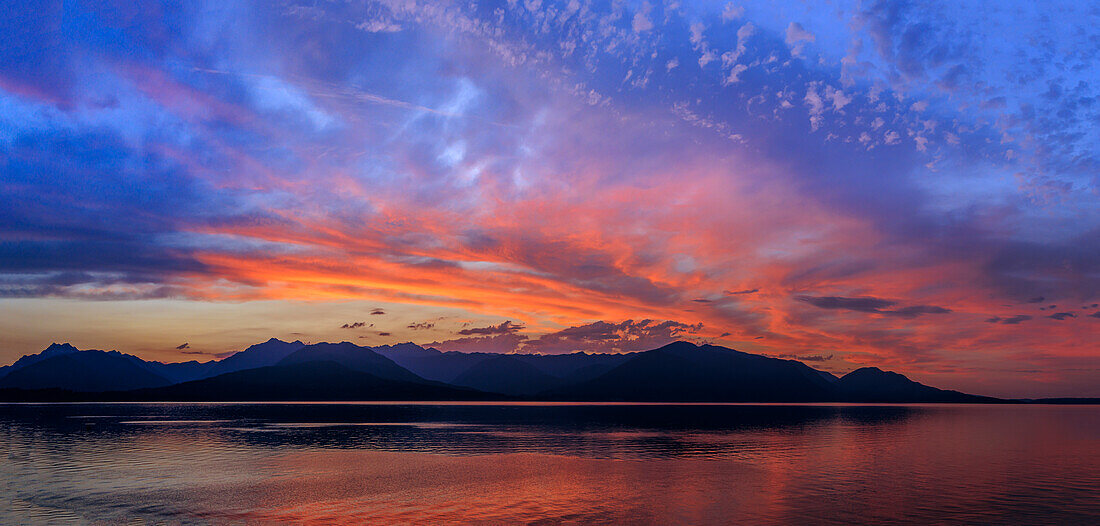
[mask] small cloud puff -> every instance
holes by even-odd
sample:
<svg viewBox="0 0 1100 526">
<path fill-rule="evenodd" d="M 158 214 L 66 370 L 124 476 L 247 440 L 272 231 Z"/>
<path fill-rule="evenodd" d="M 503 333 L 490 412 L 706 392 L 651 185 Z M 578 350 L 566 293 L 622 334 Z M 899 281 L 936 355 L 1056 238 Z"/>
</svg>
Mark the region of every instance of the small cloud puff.
<svg viewBox="0 0 1100 526">
<path fill-rule="evenodd" d="M 806 43 L 816 41 L 815 35 L 807 30 L 800 24 L 796 22 L 791 22 L 786 29 L 786 37 L 785 41 L 791 48 L 791 55 L 797 57 L 803 57 L 802 52 Z"/>
<path fill-rule="evenodd" d="M 458 334 L 467 336 L 474 335 L 487 335 L 508 334 L 517 332 L 523 330 L 525 326 L 512 323 L 510 320 L 497 325 L 491 325 L 486 327 L 463 329 L 458 332 Z"/>
</svg>

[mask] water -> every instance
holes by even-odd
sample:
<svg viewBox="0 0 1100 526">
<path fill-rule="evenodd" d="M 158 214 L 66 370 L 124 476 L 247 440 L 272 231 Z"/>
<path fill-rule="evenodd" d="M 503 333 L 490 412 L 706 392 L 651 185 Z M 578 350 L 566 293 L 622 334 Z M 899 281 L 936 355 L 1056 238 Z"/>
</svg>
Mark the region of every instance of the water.
<svg viewBox="0 0 1100 526">
<path fill-rule="evenodd" d="M 1100 406 L 593 405 L 363 404 L 0 404 L 0 523 L 280 523 L 309 521 L 371 523 L 838 523 L 1100 523 Z"/>
</svg>

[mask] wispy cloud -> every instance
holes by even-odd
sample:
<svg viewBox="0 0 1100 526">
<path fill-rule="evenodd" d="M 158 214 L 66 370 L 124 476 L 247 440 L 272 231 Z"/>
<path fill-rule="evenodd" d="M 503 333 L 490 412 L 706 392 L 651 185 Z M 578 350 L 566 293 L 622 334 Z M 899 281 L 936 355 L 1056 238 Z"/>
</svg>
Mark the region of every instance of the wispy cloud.
<svg viewBox="0 0 1100 526">
<path fill-rule="evenodd" d="M 891 310 L 886 308 L 895 306 L 898 302 L 869 297 L 857 297 L 853 298 L 830 296 L 821 297 L 807 296 L 797 296 L 796 299 L 810 304 L 818 308 L 846 310 L 869 313 L 873 313 L 906 318 L 912 318 L 927 314 L 947 314 L 953 312 L 949 309 L 940 306 L 918 305 L 903 307 Z"/>
</svg>

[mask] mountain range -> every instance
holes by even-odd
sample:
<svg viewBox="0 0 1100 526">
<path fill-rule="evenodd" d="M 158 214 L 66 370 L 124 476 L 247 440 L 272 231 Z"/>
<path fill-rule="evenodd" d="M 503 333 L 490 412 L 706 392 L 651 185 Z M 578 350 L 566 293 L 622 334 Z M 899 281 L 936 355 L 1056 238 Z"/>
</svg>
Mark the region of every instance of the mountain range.
<svg viewBox="0 0 1100 526">
<path fill-rule="evenodd" d="M 40 353 L 23 357 L 11 365 L 0 368 L 0 400 L 181 400 L 515 400 L 661 402 L 999 402 L 1003 400 L 930 387 L 913 381 L 900 374 L 865 366 L 839 378 L 795 360 L 778 359 L 717 346 L 675 342 L 653 350 L 621 354 L 575 353 L 558 355 L 445 352 L 408 343 L 389 346 L 364 347 L 348 342 L 306 344 L 300 341 L 286 342 L 273 338 L 220 360 L 161 363 L 114 351 L 80 350 L 68 344 L 53 344 Z"/>
</svg>

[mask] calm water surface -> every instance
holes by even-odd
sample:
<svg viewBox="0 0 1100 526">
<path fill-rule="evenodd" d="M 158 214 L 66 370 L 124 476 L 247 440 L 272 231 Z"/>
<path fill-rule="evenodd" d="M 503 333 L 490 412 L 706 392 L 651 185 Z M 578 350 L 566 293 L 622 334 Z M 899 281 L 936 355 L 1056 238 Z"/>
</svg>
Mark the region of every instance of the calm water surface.
<svg viewBox="0 0 1100 526">
<path fill-rule="evenodd" d="M 9 523 L 276 523 L 295 522 L 416 523 L 807 523 L 900 522 L 909 523 L 1100 524 L 1100 406 L 520 405 L 365 404 L 0 404 L 0 522 Z"/>
</svg>

